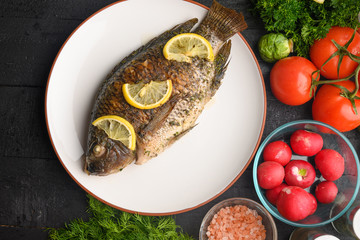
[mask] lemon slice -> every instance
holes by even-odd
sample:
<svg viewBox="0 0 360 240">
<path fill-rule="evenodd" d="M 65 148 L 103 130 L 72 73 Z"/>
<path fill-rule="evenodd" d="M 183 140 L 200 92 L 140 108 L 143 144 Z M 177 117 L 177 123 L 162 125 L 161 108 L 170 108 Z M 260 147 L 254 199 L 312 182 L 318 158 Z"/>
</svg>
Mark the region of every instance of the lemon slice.
<svg viewBox="0 0 360 240">
<path fill-rule="evenodd" d="M 129 104 L 137 108 L 142 109 L 150 109 L 158 107 L 166 102 L 170 98 L 172 91 L 172 83 L 170 79 L 165 81 L 150 81 L 149 83 L 145 83 L 141 82 L 136 84 L 124 84 L 122 88 L 125 99 Z"/>
<path fill-rule="evenodd" d="M 163 53 L 165 58 L 169 60 L 175 60 L 181 62 L 191 62 L 191 58 L 197 56 L 201 58 L 206 58 L 211 61 L 215 60 L 212 47 L 210 43 L 203 37 L 197 34 L 191 33 L 180 34 L 175 36 L 168 41 L 165 45 L 163 49 Z"/>
<path fill-rule="evenodd" d="M 112 115 L 107 115 L 97 118 L 92 124 L 95 126 L 105 131 L 109 138 L 120 141 L 121 142 L 130 149 L 134 151 L 136 144 L 136 137 L 134 129 L 132 125 L 126 120 L 125 119 L 118 116 Z"/>
</svg>

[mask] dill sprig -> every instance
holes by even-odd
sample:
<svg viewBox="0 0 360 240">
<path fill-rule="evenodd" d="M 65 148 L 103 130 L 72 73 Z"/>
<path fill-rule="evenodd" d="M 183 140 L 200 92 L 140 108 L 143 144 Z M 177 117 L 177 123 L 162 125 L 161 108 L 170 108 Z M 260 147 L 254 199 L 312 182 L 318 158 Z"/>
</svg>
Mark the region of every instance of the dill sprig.
<svg viewBox="0 0 360 240">
<path fill-rule="evenodd" d="M 120 211 L 110 207 L 102 203 L 89 195 L 88 198 L 89 207 L 87 211 L 90 214 L 88 222 L 81 219 L 76 219 L 67 224 L 62 228 L 57 229 L 53 228 L 48 229 L 49 231 L 49 239 L 60 240 L 76 239 L 77 240 L 93 239 L 100 240 L 156 240 L 193 240 L 193 238 L 188 235 L 183 233 L 181 228 L 176 224 L 174 218 L 170 216 L 144 216 Z"/>
<path fill-rule="evenodd" d="M 270 32 L 276 32 L 285 34 L 287 37 L 292 39 L 294 43 L 294 52 L 299 56 L 308 57 L 310 47 L 315 40 L 325 37 L 330 28 L 333 26 L 349 27 L 354 28 L 359 26 L 358 16 L 360 8 L 360 0 L 325 0 L 323 4 L 319 4 L 312 0 L 252 0 L 254 7 L 252 10 L 260 17 L 264 24 L 265 29 Z"/>
</svg>

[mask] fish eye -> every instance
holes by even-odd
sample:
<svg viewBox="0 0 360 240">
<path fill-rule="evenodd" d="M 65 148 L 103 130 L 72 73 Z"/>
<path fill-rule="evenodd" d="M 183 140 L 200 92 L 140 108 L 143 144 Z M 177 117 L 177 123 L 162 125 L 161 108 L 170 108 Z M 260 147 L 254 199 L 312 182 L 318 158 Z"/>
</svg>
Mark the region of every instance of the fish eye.
<svg viewBox="0 0 360 240">
<path fill-rule="evenodd" d="M 95 156 L 95 157 L 99 157 L 105 153 L 105 147 L 104 147 L 100 145 L 96 145 L 95 147 L 94 145 L 93 152 Z"/>
</svg>

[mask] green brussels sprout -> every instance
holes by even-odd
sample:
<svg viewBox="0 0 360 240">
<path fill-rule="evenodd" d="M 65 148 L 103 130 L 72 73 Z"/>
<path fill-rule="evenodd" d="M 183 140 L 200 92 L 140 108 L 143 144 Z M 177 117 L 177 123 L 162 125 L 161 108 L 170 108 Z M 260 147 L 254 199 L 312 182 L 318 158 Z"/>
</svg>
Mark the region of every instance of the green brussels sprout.
<svg viewBox="0 0 360 240">
<path fill-rule="evenodd" d="M 287 39 L 283 34 L 279 33 L 268 33 L 270 34 L 263 35 L 260 39 L 258 45 L 259 52 L 262 59 L 267 62 L 272 63 L 280 59 L 287 57 L 292 51 L 292 41 Z"/>
</svg>

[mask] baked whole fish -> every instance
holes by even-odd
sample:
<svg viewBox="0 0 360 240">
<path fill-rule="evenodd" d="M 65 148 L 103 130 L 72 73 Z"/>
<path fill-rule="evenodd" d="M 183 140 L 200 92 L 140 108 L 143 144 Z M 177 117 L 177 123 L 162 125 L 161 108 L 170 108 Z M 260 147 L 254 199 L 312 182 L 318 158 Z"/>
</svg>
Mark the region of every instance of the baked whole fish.
<svg viewBox="0 0 360 240">
<path fill-rule="evenodd" d="M 119 141 L 110 139 L 104 131 L 90 124 L 89 129 L 87 147 L 85 155 L 85 170 L 88 174 L 97 175 L 106 175 L 118 172 L 134 161 L 138 164 L 142 164 L 152 158 L 156 157 L 179 138 L 193 128 L 197 119 L 206 104 L 214 95 L 218 89 L 227 67 L 231 48 L 231 42 L 229 38 L 247 27 L 242 14 L 227 8 L 214 1 L 205 18 L 193 32 L 202 36 L 211 44 L 215 58 L 214 61 L 198 57 L 192 58 L 191 62 L 180 62 L 173 60 L 167 60 L 163 55 L 163 48 L 167 41 L 178 34 L 190 32 L 198 20 L 194 18 L 176 26 L 155 38 L 122 60 L 108 75 L 100 87 L 91 115 L 91 122 L 104 115 L 115 115 L 123 118 L 132 124 L 136 135 L 136 150 L 131 150 Z M 170 99 L 162 105 L 156 108 L 145 110 L 136 108 L 128 104 L 122 93 L 122 85 L 126 83 L 132 84 L 142 82 L 147 83 L 153 80 L 163 81 L 172 80 L 172 91 Z"/>
</svg>

